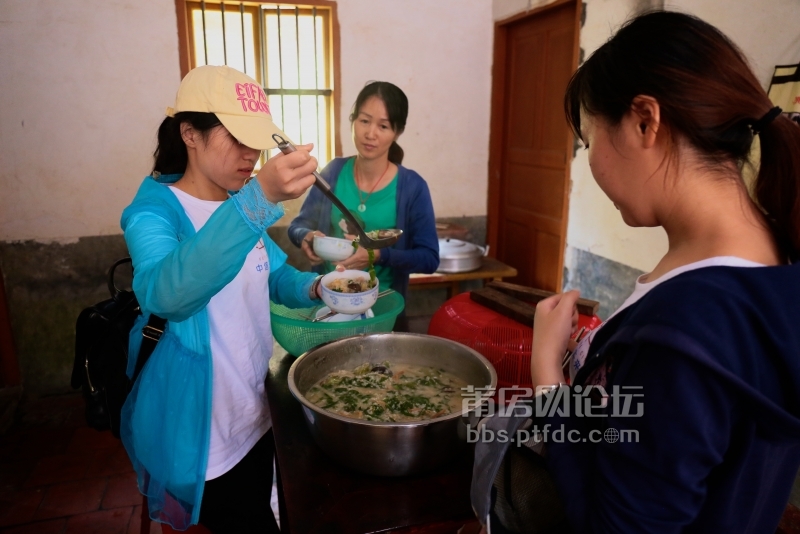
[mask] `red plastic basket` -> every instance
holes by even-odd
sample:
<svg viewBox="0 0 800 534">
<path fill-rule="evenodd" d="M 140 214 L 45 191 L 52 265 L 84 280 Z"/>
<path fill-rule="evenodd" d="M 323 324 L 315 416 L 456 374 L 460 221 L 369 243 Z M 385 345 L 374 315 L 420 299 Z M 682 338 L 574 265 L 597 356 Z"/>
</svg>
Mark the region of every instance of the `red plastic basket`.
<svg viewBox="0 0 800 534">
<path fill-rule="evenodd" d="M 498 389 L 516 386 L 531 387 L 530 362 L 532 347 L 533 329 L 483 306 L 471 300 L 468 293 L 463 293 L 445 302 L 434 314 L 427 333 L 461 343 L 474 349 L 487 358 L 496 370 L 498 378 Z M 579 327 L 586 327 L 589 331 L 603 323 L 598 316 L 579 315 Z"/>
</svg>

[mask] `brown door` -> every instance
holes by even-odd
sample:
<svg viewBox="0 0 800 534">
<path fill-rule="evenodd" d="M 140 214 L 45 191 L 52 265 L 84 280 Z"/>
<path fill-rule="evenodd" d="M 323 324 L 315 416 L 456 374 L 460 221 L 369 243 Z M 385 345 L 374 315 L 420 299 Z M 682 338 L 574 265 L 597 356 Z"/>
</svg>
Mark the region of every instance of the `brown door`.
<svg viewBox="0 0 800 534">
<path fill-rule="evenodd" d="M 491 127 L 488 228 L 489 242 L 498 259 L 516 268 L 519 273 L 514 282 L 551 291 L 561 291 L 569 187 L 569 166 L 572 156 L 572 137 L 564 117 L 563 96 L 570 77 L 576 68 L 578 55 L 579 5 L 575 0 L 558 2 L 514 19 L 496 24 Z"/>
</svg>

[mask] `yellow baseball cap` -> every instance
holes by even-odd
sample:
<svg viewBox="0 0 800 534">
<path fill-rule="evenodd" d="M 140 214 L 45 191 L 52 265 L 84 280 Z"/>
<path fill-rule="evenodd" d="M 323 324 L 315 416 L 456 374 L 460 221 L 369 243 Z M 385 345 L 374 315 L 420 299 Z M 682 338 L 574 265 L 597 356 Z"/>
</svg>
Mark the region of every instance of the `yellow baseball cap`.
<svg viewBox="0 0 800 534">
<path fill-rule="evenodd" d="M 166 114 L 171 117 L 180 112 L 199 112 L 214 113 L 229 132 L 241 143 L 250 148 L 261 150 L 273 148 L 278 144 L 272 139 L 272 134 L 279 134 L 288 141 L 290 139 L 273 123 L 267 97 L 262 88 L 254 79 L 239 71 L 226 66 L 200 66 L 190 71 L 183 79 L 177 93 L 174 107 L 167 107 Z"/>
</svg>

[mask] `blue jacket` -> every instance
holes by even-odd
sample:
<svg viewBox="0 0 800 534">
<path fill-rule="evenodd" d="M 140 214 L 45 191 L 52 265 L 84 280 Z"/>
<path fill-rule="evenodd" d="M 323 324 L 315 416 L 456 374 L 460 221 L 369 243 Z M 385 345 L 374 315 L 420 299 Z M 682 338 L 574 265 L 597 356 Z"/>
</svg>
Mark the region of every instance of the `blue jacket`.
<svg viewBox="0 0 800 534">
<path fill-rule="evenodd" d="M 138 476 L 139 489 L 148 497 L 150 517 L 182 529 L 197 523 L 204 486 L 210 437 L 212 380 L 211 340 L 206 306 L 213 297 L 239 273 L 247 255 L 261 238 L 264 242 L 269 262 L 269 298 L 291 307 L 312 306 L 308 293 L 315 275 L 300 272 L 286 264 L 286 254 L 266 235 L 265 227 L 279 219 L 283 212 L 282 206 L 267 202 L 255 179 L 233 197 L 221 205 L 197 233 L 177 198 L 165 185 L 179 179 L 179 174 L 145 179 L 131 204 L 123 211 L 121 224 L 134 268 L 133 289 L 143 313 L 131 332 L 129 354 L 138 356 L 142 329 L 151 313 L 168 320 L 165 331 L 123 406 L 121 437 Z M 132 374 L 136 360 L 132 357 L 128 363 L 128 375 Z M 264 306 L 270 305 L 265 295 Z"/>
<path fill-rule="evenodd" d="M 387 265 L 393 269 L 394 281 L 391 287 L 405 297 L 410 273 L 434 273 L 439 266 L 439 253 L 434 214 L 429 189 L 423 178 L 413 170 L 398 165 L 397 190 L 397 227 L 405 232 L 394 246 L 382 250 L 377 265 Z M 331 234 L 331 215 L 332 203 L 318 188 L 311 188 L 299 214 L 290 224 L 288 234 L 293 244 L 300 247 L 302 240 L 309 231 L 318 230 L 327 235 Z M 340 173 L 348 158 L 335 158 L 320 172 L 334 191 Z M 318 266 L 314 271 L 321 272 L 322 267 Z"/>
<path fill-rule="evenodd" d="M 800 265 L 772 267 L 708 267 L 681 274 L 652 289 L 645 297 L 607 322 L 592 342 L 587 360 L 574 382 L 583 385 L 598 366 L 609 366 L 607 392 L 619 385 L 622 401 L 627 393 L 641 394 L 642 417 L 615 416 L 613 395 L 603 419 L 552 415 L 550 432 L 565 424 L 565 431 L 578 430 L 584 442 L 547 442 L 548 462 L 575 532 L 588 533 L 634 532 L 641 533 L 774 533 L 800 466 L 800 312 Z M 591 430 L 606 438 L 591 444 Z"/>
</svg>

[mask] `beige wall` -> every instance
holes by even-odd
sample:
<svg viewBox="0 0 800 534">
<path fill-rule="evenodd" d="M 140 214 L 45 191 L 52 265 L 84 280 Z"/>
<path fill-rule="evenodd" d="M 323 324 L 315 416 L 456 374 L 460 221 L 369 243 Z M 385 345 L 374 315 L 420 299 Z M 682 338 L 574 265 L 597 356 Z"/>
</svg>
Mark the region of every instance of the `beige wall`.
<svg viewBox="0 0 800 534">
<path fill-rule="evenodd" d="M 556 0 L 493 0 L 492 12 L 494 20 L 502 20 L 510 17 L 554 2 Z"/>
<path fill-rule="evenodd" d="M 3 0 L 0 28 L 0 189 L 0 240 L 67 240 L 90 235 L 119 234 L 119 213 L 133 195 L 141 177 L 149 171 L 155 129 L 174 94 L 179 78 L 175 8 L 171 0 L 53 2 L 24 0 Z"/>
<path fill-rule="evenodd" d="M 368 80 L 385 80 L 396 84 L 404 90 L 409 98 L 409 115 L 406 130 L 399 142 L 405 152 L 404 165 L 419 172 L 429 183 L 437 216 L 485 215 L 487 204 L 491 66 L 493 25 L 491 0 L 341 0 L 338 4 L 341 26 L 342 60 L 342 119 L 341 132 L 344 155 L 354 154 L 348 115 L 359 91 Z"/>
<path fill-rule="evenodd" d="M 744 51 L 765 88 L 771 77 L 774 65 L 800 61 L 800 35 L 797 24 L 800 19 L 800 4 L 795 0 L 738 0 L 734 3 L 720 0 L 679 0 L 666 3 L 666 8 L 692 13 L 719 27 Z M 572 165 L 572 184 L 567 241 L 568 245 L 644 271 L 650 270 L 666 251 L 667 244 L 666 236 L 661 228 L 628 228 L 621 220 L 617 211 L 594 182 L 589 169 L 585 152 L 579 151 Z M 647 0 L 587 0 L 587 17 L 580 36 L 581 45 L 587 56 L 610 37 L 613 32 L 621 23 L 638 10 L 652 6 L 654 2 Z M 528 9 L 529 0 L 493 0 L 493 12 L 495 19 L 505 18 Z M 530 1 L 532 8 L 551 0 Z"/>
<path fill-rule="evenodd" d="M 149 172 L 156 131 L 166 106 L 171 104 L 180 80 L 174 0 L 53 2 L 24 0 L 5 0 L 0 37 L 0 242 L 28 239 L 69 242 L 82 236 L 119 234 L 119 214 L 132 197 L 142 177 Z M 342 116 L 345 120 L 358 91 L 367 80 L 382 79 L 397 83 L 410 97 L 410 113 L 406 133 L 401 139 L 409 166 L 422 174 L 431 185 L 437 216 L 485 215 L 486 203 L 492 21 L 490 0 L 441 0 L 433 3 L 414 0 L 343 0 L 338 3 L 341 29 Z M 342 121 L 344 154 L 354 153 L 347 120 Z"/>
<path fill-rule="evenodd" d="M 641 270 L 649 271 L 666 251 L 667 246 L 666 235 L 661 228 L 631 228 L 623 223 L 619 213 L 594 181 L 589 168 L 586 152 L 579 150 L 573 162 L 571 173 L 572 181 L 567 238 L 568 245 Z M 580 42 L 587 57 L 608 39 L 616 27 L 636 11 L 639 3 L 633 0 L 588 0 L 585 26 L 581 29 Z"/>
<path fill-rule="evenodd" d="M 155 130 L 179 83 L 175 13 L 173 0 L 55 2 L 5 0 L 0 37 L 0 240 L 73 240 L 80 236 L 117 234 L 119 214 L 150 167 Z M 437 216 L 482 215 L 486 213 L 487 172 L 492 40 L 492 22 L 547 3 L 551 0 L 340 0 L 339 11 L 341 28 L 342 118 L 341 133 L 345 155 L 354 153 L 347 116 L 358 91 L 367 80 L 382 79 L 397 83 L 409 94 L 410 110 L 407 130 L 400 141 L 407 153 L 406 165 L 420 172 L 431 184 Z M 797 0 L 741 0 L 733 4 L 712 0 L 680 0 L 666 6 L 691 11 L 717 25 L 745 50 L 765 85 L 775 64 L 800 59 L 800 36 L 796 28 L 799 12 Z M 628 229 L 591 178 L 584 154 L 579 153 L 573 163 L 568 244 L 639 269 L 650 269 L 667 244 L 660 229 Z M 587 21 L 581 33 L 581 45 L 589 54 L 626 18 L 648 2 L 630 0 L 588 0 Z"/>
</svg>

